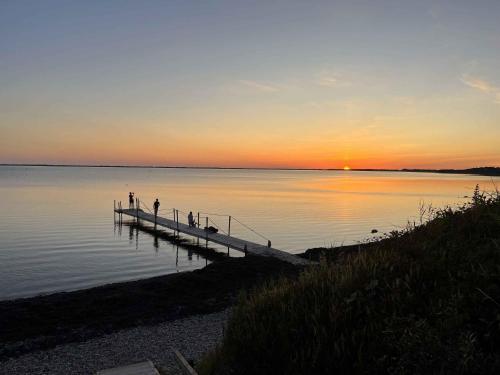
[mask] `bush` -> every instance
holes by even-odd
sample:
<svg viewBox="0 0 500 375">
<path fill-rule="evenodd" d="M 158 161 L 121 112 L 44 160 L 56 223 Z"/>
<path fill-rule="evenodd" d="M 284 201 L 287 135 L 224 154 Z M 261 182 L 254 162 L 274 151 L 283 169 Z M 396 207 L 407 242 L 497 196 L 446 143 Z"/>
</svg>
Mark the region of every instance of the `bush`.
<svg viewBox="0 0 500 375">
<path fill-rule="evenodd" d="M 285 279 L 270 284 L 249 295 L 242 295 L 228 324 L 222 344 L 206 356 L 198 366 L 200 374 L 301 374 L 340 373 L 423 374 L 434 373 L 475 374 L 500 373 L 500 194 L 488 195 L 477 190 L 471 203 L 455 210 L 448 208 L 436 211 L 430 221 L 419 226 L 409 226 L 406 230 L 394 233 L 367 251 L 349 255 L 342 263 L 323 260 L 319 266 L 308 268 L 297 280 Z"/>
</svg>

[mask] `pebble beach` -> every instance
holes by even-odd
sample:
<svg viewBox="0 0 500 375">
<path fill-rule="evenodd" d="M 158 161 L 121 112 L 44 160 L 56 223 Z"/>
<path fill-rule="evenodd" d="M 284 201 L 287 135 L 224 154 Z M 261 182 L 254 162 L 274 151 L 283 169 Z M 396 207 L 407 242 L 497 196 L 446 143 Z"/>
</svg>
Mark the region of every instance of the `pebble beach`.
<svg viewBox="0 0 500 375">
<path fill-rule="evenodd" d="M 0 363 L 0 375 L 40 375 L 44 374 L 59 375 L 85 375 L 94 374 L 99 370 L 136 363 L 149 359 L 157 366 L 169 374 L 181 374 L 172 352 L 172 348 L 178 349 L 187 359 L 196 361 L 208 350 L 214 347 L 222 338 L 224 325 L 229 315 L 229 308 L 221 312 L 202 315 L 197 315 L 152 326 L 145 326 L 128 329 L 83 342 L 57 346 L 51 349 L 34 352 L 12 359 Z"/>
</svg>

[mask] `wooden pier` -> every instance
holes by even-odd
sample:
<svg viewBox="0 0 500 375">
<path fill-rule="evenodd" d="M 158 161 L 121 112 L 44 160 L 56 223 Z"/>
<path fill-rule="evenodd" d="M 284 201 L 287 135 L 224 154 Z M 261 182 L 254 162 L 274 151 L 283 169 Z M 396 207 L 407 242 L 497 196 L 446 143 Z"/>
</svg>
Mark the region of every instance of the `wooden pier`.
<svg viewBox="0 0 500 375">
<path fill-rule="evenodd" d="M 126 366 L 117 367 L 99 371 L 98 370 L 97 375 L 160 375 L 158 371 L 151 361 L 147 359 L 147 361 Z"/>
<path fill-rule="evenodd" d="M 123 214 L 145 221 L 197 238 L 216 243 L 235 250 L 254 255 L 274 257 L 295 265 L 307 265 L 311 263 L 307 260 L 281 250 L 249 241 L 237 238 L 229 235 L 218 233 L 214 233 L 198 227 L 192 227 L 177 220 L 173 220 L 158 216 L 155 219 L 155 215 L 136 208 L 125 209 L 120 207 L 114 209 L 117 214 Z"/>
</svg>

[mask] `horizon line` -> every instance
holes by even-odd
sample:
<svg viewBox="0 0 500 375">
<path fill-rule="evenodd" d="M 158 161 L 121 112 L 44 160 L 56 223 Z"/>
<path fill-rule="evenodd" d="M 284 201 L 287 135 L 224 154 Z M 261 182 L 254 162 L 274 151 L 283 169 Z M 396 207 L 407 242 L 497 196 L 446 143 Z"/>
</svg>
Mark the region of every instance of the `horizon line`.
<svg viewBox="0 0 500 375">
<path fill-rule="evenodd" d="M 96 164 L 60 164 L 38 163 L 0 163 L 0 166 L 54 167 L 68 167 L 109 168 L 131 168 L 154 169 L 203 169 L 226 170 L 257 170 L 310 171 L 383 171 L 392 172 L 431 171 L 466 171 L 476 169 L 480 169 L 491 168 L 495 169 L 500 167 L 492 166 L 484 166 L 458 169 L 450 168 L 401 168 L 397 169 L 381 168 L 350 168 L 346 170 L 343 168 L 309 168 L 265 167 L 233 167 L 211 166 L 168 166 L 162 165 L 158 166 L 154 165 L 130 165 Z"/>
</svg>

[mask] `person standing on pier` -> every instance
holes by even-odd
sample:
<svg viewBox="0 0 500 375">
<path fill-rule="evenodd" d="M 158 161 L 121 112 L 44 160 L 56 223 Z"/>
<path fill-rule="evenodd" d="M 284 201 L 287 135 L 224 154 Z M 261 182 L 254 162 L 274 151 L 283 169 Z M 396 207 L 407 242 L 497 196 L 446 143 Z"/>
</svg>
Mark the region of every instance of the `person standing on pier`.
<svg viewBox="0 0 500 375">
<path fill-rule="evenodd" d="M 134 194 L 133 192 L 129 192 L 129 208 L 134 208 Z"/>
<path fill-rule="evenodd" d="M 193 215 L 191 210 L 188 215 L 188 223 L 190 227 L 194 227 L 196 226 L 196 222 L 194 220 Z"/>
<path fill-rule="evenodd" d="M 159 210 L 160 203 L 157 197 L 155 201 L 153 204 L 155 220 L 155 225 L 156 223 L 158 212 L 158 208 Z"/>
</svg>

